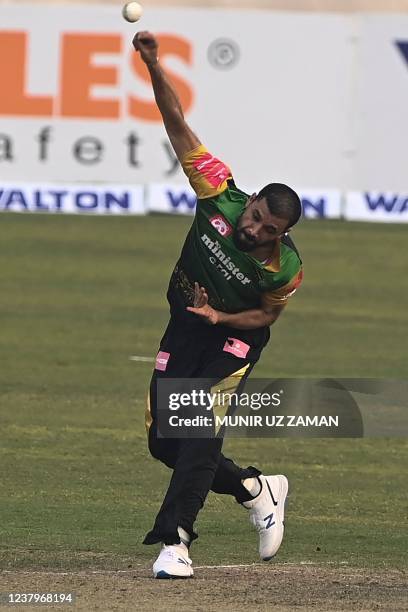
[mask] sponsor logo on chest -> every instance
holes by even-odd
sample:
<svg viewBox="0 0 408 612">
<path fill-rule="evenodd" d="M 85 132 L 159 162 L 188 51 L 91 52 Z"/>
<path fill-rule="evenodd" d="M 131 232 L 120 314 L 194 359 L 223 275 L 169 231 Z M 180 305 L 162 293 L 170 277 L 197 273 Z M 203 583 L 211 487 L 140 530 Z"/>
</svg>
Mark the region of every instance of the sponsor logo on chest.
<svg viewBox="0 0 408 612">
<path fill-rule="evenodd" d="M 221 246 L 218 241 L 214 241 L 205 234 L 201 236 L 201 240 L 210 252 L 209 260 L 216 268 L 228 281 L 235 277 L 238 280 L 244 285 L 250 284 L 251 280 L 245 274 L 241 272 L 238 266 L 222 251 Z"/>
</svg>

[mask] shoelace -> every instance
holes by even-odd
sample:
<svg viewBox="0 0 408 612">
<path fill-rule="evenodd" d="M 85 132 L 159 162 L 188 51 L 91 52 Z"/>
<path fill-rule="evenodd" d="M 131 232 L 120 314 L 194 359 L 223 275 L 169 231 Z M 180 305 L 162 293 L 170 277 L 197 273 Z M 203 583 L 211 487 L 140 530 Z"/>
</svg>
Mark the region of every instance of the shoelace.
<svg viewBox="0 0 408 612">
<path fill-rule="evenodd" d="M 186 561 L 191 565 L 192 561 L 189 557 L 185 557 L 182 553 L 177 552 L 173 549 L 169 547 L 165 547 L 162 551 L 162 555 L 164 550 L 165 555 L 173 559 L 177 559 L 175 558 L 179 557 Z"/>
</svg>

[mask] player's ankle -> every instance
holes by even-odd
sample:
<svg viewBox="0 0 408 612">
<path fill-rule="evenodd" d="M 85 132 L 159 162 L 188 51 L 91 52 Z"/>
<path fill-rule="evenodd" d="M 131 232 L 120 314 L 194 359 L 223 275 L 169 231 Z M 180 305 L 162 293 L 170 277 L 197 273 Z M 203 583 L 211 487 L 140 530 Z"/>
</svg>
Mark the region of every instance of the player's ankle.
<svg viewBox="0 0 408 612">
<path fill-rule="evenodd" d="M 261 491 L 262 487 L 261 483 L 257 477 L 251 477 L 253 478 L 248 478 L 243 480 L 242 483 L 244 487 L 253 498 L 257 497 Z"/>
<path fill-rule="evenodd" d="M 179 537 L 180 537 L 180 543 L 188 550 L 189 547 L 191 542 L 191 538 L 189 534 L 186 530 L 179 526 L 177 529 Z"/>
</svg>

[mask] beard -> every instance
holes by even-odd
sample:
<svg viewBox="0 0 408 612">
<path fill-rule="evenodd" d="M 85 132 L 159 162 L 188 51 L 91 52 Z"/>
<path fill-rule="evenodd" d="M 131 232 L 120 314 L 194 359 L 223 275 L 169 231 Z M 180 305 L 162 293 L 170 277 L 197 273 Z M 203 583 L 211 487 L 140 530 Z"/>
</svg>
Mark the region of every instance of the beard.
<svg viewBox="0 0 408 612">
<path fill-rule="evenodd" d="M 232 237 L 234 244 L 238 250 L 245 252 L 250 252 L 257 247 L 256 241 L 246 234 L 245 231 L 236 227 L 234 229 Z"/>
</svg>

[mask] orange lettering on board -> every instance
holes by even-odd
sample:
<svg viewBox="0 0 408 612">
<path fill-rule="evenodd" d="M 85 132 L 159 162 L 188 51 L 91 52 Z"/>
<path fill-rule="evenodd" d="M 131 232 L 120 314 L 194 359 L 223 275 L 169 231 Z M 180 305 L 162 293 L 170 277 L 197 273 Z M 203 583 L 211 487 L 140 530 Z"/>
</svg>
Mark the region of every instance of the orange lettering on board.
<svg viewBox="0 0 408 612">
<path fill-rule="evenodd" d="M 188 40 L 178 37 L 170 35 L 158 35 L 160 61 L 165 60 L 167 55 L 174 55 L 184 60 L 187 64 L 191 64 L 192 56 L 192 48 L 191 44 Z M 133 95 L 128 98 L 130 116 L 149 121 L 157 122 L 162 120 L 161 115 L 154 100 L 150 101 L 145 100 L 135 95 Z M 188 112 L 192 105 L 194 97 L 192 88 L 184 79 L 176 75 L 171 70 L 166 71 L 175 87 L 179 96 L 184 112 Z M 145 65 L 141 59 L 139 53 L 133 53 L 131 57 L 132 67 L 134 71 L 141 79 L 149 84 L 151 83 L 148 71 Z"/>
<path fill-rule="evenodd" d="M 92 97 L 92 87 L 96 85 L 118 85 L 117 67 L 112 66 L 92 65 L 92 59 L 95 53 L 121 53 L 121 37 L 117 35 L 107 35 L 88 33 L 76 34 L 72 33 L 63 35 L 61 67 L 60 104 L 60 115 L 69 117 L 119 118 L 120 110 L 119 100 L 115 99 L 99 99 Z"/>
<path fill-rule="evenodd" d="M 20 31 L 2 31 L 0 34 L 0 81 L 2 84 L 2 89 L 0 97 L 0 115 L 21 115 L 39 117 L 46 117 L 52 115 L 53 105 L 53 98 L 50 96 L 40 96 L 28 95 L 25 91 L 25 81 L 28 55 L 27 50 L 27 33 Z"/>
</svg>

